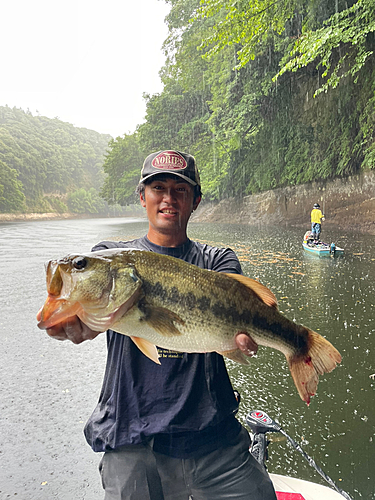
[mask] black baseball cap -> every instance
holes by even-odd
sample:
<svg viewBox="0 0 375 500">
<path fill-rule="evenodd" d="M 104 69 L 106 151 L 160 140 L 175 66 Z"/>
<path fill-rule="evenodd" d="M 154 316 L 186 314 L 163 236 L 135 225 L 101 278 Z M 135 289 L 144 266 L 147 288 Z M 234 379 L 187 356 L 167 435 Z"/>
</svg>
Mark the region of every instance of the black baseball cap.
<svg viewBox="0 0 375 500">
<path fill-rule="evenodd" d="M 160 174 L 171 174 L 176 175 L 192 185 L 200 187 L 200 178 L 195 159 L 192 155 L 175 150 L 165 150 L 150 154 L 144 161 L 141 173 L 141 177 L 139 183 L 142 183 L 153 176 Z"/>
</svg>

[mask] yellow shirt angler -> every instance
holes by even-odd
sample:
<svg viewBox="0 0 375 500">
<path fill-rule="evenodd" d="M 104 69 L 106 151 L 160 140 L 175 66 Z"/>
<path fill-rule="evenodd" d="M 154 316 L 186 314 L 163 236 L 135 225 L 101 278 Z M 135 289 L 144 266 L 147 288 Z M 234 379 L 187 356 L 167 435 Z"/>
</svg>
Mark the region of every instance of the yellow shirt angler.
<svg viewBox="0 0 375 500">
<path fill-rule="evenodd" d="M 313 209 L 311 212 L 311 223 L 316 223 L 321 224 L 321 220 L 324 216 L 322 213 L 320 209 Z"/>
</svg>

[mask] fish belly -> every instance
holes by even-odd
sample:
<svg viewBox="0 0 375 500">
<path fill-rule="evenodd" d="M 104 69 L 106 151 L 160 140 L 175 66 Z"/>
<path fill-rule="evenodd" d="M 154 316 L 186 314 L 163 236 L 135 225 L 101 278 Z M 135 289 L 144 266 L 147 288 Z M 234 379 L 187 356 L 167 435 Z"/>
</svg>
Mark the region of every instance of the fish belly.
<svg viewBox="0 0 375 500">
<path fill-rule="evenodd" d="M 137 337 L 142 338 L 159 347 L 180 352 L 223 352 L 230 351 L 236 348 L 235 339 L 236 330 L 225 326 L 213 323 L 208 323 L 193 316 L 185 320 L 183 325 L 176 324 L 179 334 L 160 333 L 145 319 L 144 314 L 136 305 L 130 310 L 118 321 L 112 325 L 112 329 L 117 332 L 132 337 Z"/>
</svg>

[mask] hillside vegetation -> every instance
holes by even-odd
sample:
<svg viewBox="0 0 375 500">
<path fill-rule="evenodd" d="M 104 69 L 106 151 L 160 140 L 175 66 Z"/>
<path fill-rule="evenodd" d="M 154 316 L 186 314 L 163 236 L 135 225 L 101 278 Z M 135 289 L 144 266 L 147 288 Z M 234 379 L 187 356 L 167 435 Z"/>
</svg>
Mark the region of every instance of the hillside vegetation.
<svg viewBox="0 0 375 500">
<path fill-rule="evenodd" d="M 150 152 L 165 149 L 176 149 L 189 152 L 197 158 L 205 201 L 218 201 L 229 198 L 241 199 L 249 195 L 311 182 L 347 177 L 375 167 L 375 69 L 374 60 L 375 0 L 278 0 L 164 0 L 172 7 L 166 21 L 170 33 L 164 44 L 166 62 L 160 73 L 164 87 L 160 94 L 144 96 L 146 103 L 146 119 L 134 132 L 115 139 L 53 119 L 32 115 L 16 109 L 0 108 L 0 211 L 23 210 L 41 210 L 48 204 L 55 209 L 60 209 L 60 201 L 71 210 L 84 211 L 99 205 L 99 193 L 108 204 L 128 205 L 135 201 L 134 193 L 143 160 Z"/>
<path fill-rule="evenodd" d="M 374 128 L 375 112 L 375 73 L 374 58 L 375 0 L 339 0 L 328 2 L 324 0 L 220 0 L 166 0 L 172 9 L 166 20 L 170 34 L 164 44 L 167 60 L 160 73 L 165 87 L 159 95 L 145 96 L 147 107 L 146 121 L 134 133 L 115 140 L 104 166 L 107 177 L 102 191 L 106 199 L 114 195 L 118 203 L 128 203 L 138 179 L 140 160 L 152 151 L 174 148 L 189 152 L 196 157 L 201 173 L 205 200 L 220 200 L 229 197 L 242 198 L 253 193 L 315 181 L 353 175 L 375 166 Z"/>
<path fill-rule="evenodd" d="M 68 211 L 77 212 L 94 213 L 105 208 L 103 199 L 98 195 L 104 179 L 103 164 L 111 136 L 100 134 L 94 131 L 82 128 L 77 128 L 68 123 L 42 116 L 35 116 L 18 108 L 0 107 L 0 212 L 64 212 Z"/>
</svg>

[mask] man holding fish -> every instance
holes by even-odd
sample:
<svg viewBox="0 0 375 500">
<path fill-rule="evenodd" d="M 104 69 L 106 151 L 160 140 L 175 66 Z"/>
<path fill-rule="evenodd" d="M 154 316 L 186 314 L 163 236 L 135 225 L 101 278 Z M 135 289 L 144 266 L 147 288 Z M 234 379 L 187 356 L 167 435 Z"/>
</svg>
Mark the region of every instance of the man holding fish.
<svg viewBox="0 0 375 500">
<path fill-rule="evenodd" d="M 187 224 L 201 197 L 199 174 L 193 156 L 178 151 L 168 150 L 151 154 L 145 159 L 138 188 L 141 204 L 146 209 L 149 222 L 148 236 L 128 242 L 102 242 L 95 246 L 91 254 L 74 255 L 50 262 L 47 267 L 48 299 L 38 315 L 39 327 L 46 329 L 49 335 L 60 340 L 68 339 L 78 344 L 107 329 L 108 358 L 103 385 L 98 404 L 85 427 L 85 436 L 93 450 L 104 454 L 100 467 L 106 500 L 216 500 L 220 499 L 257 500 L 276 500 L 271 480 L 249 453 L 249 435 L 235 417 L 238 406 L 222 355 L 246 365 L 260 343 L 281 350 L 288 359 L 290 369 L 301 398 L 308 403 L 315 392 L 319 374 L 331 371 L 342 358 L 328 341 L 314 332 L 283 317 L 277 310 L 276 299 L 270 290 L 242 275 L 240 263 L 232 250 L 217 248 L 191 241 L 187 236 Z"/>
</svg>

